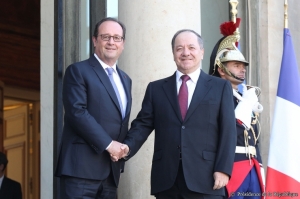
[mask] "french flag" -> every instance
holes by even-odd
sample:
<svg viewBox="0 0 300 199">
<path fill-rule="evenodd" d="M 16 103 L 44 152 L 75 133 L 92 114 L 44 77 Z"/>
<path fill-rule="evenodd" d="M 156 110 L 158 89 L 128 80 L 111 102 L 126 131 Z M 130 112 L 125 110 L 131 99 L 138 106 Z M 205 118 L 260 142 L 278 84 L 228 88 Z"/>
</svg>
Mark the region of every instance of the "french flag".
<svg viewBox="0 0 300 199">
<path fill-rule="evenodd" d="M 295 54 L 291 36 L 289 29 L 285 28 L 284 31 L 284 47 L 279 80 L 276 100 L 275 105 L 273 122 L 270 140 L 269 156 L 268 160 L 265 197 L 270 199 L 278 198 L 285 199 L 289 198 L 298 199 L 300 198 L 300 78 Z"/>
</svg>

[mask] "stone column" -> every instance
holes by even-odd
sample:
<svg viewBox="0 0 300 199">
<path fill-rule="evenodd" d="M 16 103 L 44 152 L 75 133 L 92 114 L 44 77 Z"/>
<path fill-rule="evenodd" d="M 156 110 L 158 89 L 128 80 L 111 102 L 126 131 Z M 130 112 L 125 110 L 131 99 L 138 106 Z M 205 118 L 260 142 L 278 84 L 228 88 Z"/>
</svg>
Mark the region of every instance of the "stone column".
<svg viewBox="0 0 300 199">
<path fill-rule="evenodd" d="M 119 19 L 124 23 L 127 28 L 125 47 L 122 55 L 119 60 L 119 66 L 129 74 L 133 81 L 132 93 L 133 103 L 131 114 L 131 119 L 134 119 L 141 107 L 141 103 L 145 92 L 146 87 L 149 82 L 169 76 L 175 72 L 176 68 L 173 58 L 171 44 L 171 40 L 176 31 L 187 28 L 192 29 L 200 33 L 200 0 L 175 0 L 169 1 L 147 0 L 119 0 Z M 153 132 L 138 153 L 126 163 L 125 169 L 125 173 L 121 175 L 120 185 L 118 192 L 118 199 L 140 199 L 155 198 L 150 195 L 150 173 L 152 161 L 154 137 L 154 132 Z"/>
</svg>

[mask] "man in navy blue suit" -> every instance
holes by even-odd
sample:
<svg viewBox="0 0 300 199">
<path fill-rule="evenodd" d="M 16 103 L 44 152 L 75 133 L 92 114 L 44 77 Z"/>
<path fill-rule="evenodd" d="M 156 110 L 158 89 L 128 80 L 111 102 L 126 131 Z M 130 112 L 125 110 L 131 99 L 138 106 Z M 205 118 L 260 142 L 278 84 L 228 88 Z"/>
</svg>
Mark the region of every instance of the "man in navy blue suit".
<svg viewBox="0 0 300 199">
<path fill-rule="evenodd" d="M 4 174 L 5 169 L 8 163 L 8 161 L 6 156 L 4 153 L 0 152 L 0 199 L 22 199 L 22 192 L 20 183 L 6 177 Z"/>
<path fill-rule="evenodd" d="M 177 66 L 177 70 L 172 76 L 149 83 L 144 98 L 141 110 L 133 122 L 124 142 L 130 149 L 130 153 L 127 158 L 132 157 L 139 149 L 153 130 L 155 130 L 155 138 L 151 177 L 151 194 L 160 199 L 222 199 L 225 195 L 225 187 L 231 175 L 234 158 L 236 139 L 235 118 L 232 97 L 232 87 L 228 81 L 208 75 L 200 69 L 204 51 L 202 37 L 193 30 L 184 29 L 177 32 L 171 41 L 174 60 Z"/>
<path fill-rule="evenodd" d="M 122 143 L 127 133 L 132 100 L 131 97 L 131 90 L 132 82 L 128 75 L 119 68 L 116 63 L 124 48 L 125 36 L 126 30 L 124 25 L 119 21 L 113 18 L 105 18 L 96 24 L 93 36 L 94 54 L 89 59 L 70 65 L 66 70 L 63 83 L 63 101 L 65 113 L 64 118 L 64 125 L 58 161 L 55 175 L 60 177 L 61 187 L 61 199 L 79 198 L 94 199 L 114 199 L 116 196 L 116 190 L 119 182 L 120 174 L 124 167 L 124 160 L 120 160 L 115 162 L 111 161 L 111 156 L 121 157 L 128 152 L 127 148 Z"/>
</svg>

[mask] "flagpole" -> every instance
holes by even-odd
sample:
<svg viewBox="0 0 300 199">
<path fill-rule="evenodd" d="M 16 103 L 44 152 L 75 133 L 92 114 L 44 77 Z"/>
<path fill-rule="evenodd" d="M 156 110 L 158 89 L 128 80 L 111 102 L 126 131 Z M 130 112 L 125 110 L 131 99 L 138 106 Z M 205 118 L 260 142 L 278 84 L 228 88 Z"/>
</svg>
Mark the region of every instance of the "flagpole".
<svg viewBox="0 0 300 199">
<path fill-rule="evenodd" d="M 236 8 L 237 8 L 238 2 L 238 0 L 230 0 L 229 2 L 231 6 L 231 8 L 232 8 L 230 12 L 231 12 L 232 16 L 231 17 L 232 22 L 236 23 L 236 17 L 238 12 Z"/>
<path fill-rule="evenodd" d="M 284 28 L 288 28 L 288 2 L 289 1 L 285 0 L 284 7 Z"/>
<path fill-rule="evenodd" d="M 237 13 L 238 13 L 237 6 L 239 2 L 237 1 L 239 0 L 230 0 L 229 2 L 231 6 L 231 12 L 230 10 L 231 16 L 231 21 L 234 23 L 236 23 Z M 236 28 L 236 31 L 235 31 L 238 36 L 239 34 L 239 28 Z"/>
</svg>

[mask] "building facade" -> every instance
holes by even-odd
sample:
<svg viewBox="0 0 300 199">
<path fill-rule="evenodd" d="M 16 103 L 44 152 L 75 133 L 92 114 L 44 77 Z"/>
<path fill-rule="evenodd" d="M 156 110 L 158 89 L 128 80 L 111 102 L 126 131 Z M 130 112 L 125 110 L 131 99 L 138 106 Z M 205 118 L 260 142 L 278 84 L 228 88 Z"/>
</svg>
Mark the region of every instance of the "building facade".
<svg viewBox="0 0 300 199">
<path fill-rule="evenodd" d="M 133 81 L 132 95 L 133 101 L 131 120 L 136 116 L 140 108 L 147 84 L 151 81 L 171 75 L 177 69 L 173 60 L 171 46 L 171 38 L 177 30 L 187 28 L 192 29 L 200 33 L 204 39 L 205 56 L 201 67 L 206 73 L 208 70 L 210 53 L 217 40 L 222 37 L 219 31 L 219 26 L 222 22 L 230 20 L 230 6 L 228 1 L 222 0 L 213 1 L 209 0 L 175 0 L 171 1 L 161 0 L 118 0 L 118 19 L 126 25 L 127 33 L 124 52 L 118 62 L 119 66 L 130 75 Z M 40 60 L 41 82 L 40 86 L 41 116 L 41 198 L 50 199 L 59 198 L 59 180 L 53 176 L 63 124 L 63 108 L 61 100 L 61 85 L 65 69 L 69 64 L 86 58 L 93 52 L 89 38 L 96 22 L 108 15 L 109 0 L 103 1 L 92 0 L 88 1 L 78 0 L 41 0 L 41 29 Z M 260 141 L 264 165 L 267 165 L 270 132 L 272 127 L 272 119 L 283 48 L 284 8 L 284 0 L 240 0 L 238 7 L 238 17 L 242 18 L 240 29 L 241 35 L 241 50 L 250 62 L 250 68 L 247 77 L 247 83 L 260 87 L 262 91 L 260 100 L 265 109 L 259 118 L 262 125 Z M 150 195 L 150 173 L 153 150 L 153 133 L 135 156 L 126 163 L 125 173 L 121 177 L 118 193 L 120 199 L 140 199 L 155 198 Z M 300 60 L 300 30 L 298 20 L 300 16 L 300 5 L 297 0 L 288 0 L 289 27 L 292 33 L 297 59 Z"/>
</svg>

